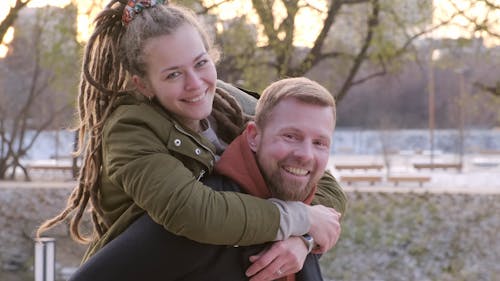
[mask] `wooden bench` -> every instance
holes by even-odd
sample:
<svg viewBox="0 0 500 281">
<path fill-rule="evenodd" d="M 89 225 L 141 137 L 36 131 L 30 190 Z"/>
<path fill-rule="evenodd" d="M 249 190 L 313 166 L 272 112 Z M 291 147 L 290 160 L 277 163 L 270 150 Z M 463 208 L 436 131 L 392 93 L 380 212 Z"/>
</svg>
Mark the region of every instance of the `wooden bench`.
<svg viewBox="0 0 500 281">
<path fill-rule="evenodd" d="M 498 160 L 491 159 L 485 158 L 474 158 L 472 162 L 474 166 L 487 168 L 494 167 L 500 165 L 500 159 Z"/>
<path fill-rule="evenodd" d="M 381 182 L 382 181 L 382 177 L 380 176 L 341 176 L 340 179 L 342 181 L 347 182 L 348 185 L 350 185 L 355 182 L 368 182 L 371 184 L 369 185 L 374 185 L 376 181 L 377 182 Z"/>
<path fill-rule="evenodd" d="M 29 172 L 43 172 L 56 173 L 71 174 L 74 168 L 70 165 L 64 165 L 44 164 L 34 164 L 32 165 L 27 165 L 26 167 Z"/>
<path fill-rule="evenodd" d="M 449 168 L 452 169 L 461 170 L 462 168 L 462 164 L 460 163 L 416 163 L 412 165 L 418 170 L 423 169 L 432 169 L 430 170 L 437 169 L 443 169 L 445 170 Z"/>
<path fill-rule="evenodd" d="M 375 169 L 381 171 L 384 166 L 380 164 L 335 164 L 334 166 L 336 170 L 354 170 L 358 169 L 368 171 L 366 170 Z"/>
<path fill-rule="evenodd" d="M 493 155 L 500 155 L 500 150 L 496 150 L 490 149 L 492 150 L 486 149 L 484 149 L 479 151 L 480 154 Z"/>
<path fill-rule="evenodd" d="M 399 183 L 400 182 L 418 182 L 420 187 L 421 186 L 422 186 L 424 182 L 428 182 L 432 179 L 430 177 L 426 176 L 390 176 L 386 179 L 390 182 L 393 182 L 395 185 L 396 187 Z"/>
</svg>

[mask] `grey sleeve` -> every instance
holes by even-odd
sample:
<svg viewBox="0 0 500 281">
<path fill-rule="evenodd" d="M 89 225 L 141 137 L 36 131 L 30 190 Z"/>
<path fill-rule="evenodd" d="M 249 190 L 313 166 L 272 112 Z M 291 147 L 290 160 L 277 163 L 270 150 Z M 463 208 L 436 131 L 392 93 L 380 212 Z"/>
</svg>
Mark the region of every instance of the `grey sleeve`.
<svg viewBox="0 0 500 281">
<path fill-rule="evenodd" d="M 291 236 L 300 236 L 306 234 L 309 230 L 311 225 L 309 219 L 307 208 L 305 204 L 301 202 L 293 201 L 284 201 L 274 198 L 268 199 L 277 206 L 280 212 L 280 225 L 276 236 L 275 241 L 282 240 L 286 239 Z"/>
</svg>

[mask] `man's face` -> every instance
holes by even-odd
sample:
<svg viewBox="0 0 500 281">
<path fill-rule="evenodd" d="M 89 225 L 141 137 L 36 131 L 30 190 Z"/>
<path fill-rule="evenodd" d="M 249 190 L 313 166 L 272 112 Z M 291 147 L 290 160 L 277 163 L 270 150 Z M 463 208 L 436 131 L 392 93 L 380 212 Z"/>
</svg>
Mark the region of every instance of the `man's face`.
<svg viewBox="0 0 500 281">
<path fill-rule="evenodd" d="M 279 199 L 301 201 L 306 198 L 324 173 L 329 157 L 334 126 L 334 117 L 331 107 L 307 104 L 294 98 L 286 98 L 277 104 L 263 128 L 257 128 L 254 123 L 249 124 L 247 130 L 250 147 L 256 152 L 257 162 L 273 196 Z"/>
</svg>

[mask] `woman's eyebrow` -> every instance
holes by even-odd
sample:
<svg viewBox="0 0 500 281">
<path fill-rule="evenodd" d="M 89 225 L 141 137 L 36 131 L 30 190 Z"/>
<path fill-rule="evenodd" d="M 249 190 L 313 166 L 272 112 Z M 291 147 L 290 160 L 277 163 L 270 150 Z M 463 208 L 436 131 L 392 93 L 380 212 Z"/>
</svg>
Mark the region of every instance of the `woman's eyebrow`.
<svg viewBox="0 0 500 281">
<path fill-rule="evenodd" d="M 161 70 L 161 73 L 173 70 L 180 68 L 181 67 L 176 65 L 174 66 L 168 67 Z M 204 51 L 193 59 L 193 62 L 195 62 L 208 53 Z"/>
</svg>

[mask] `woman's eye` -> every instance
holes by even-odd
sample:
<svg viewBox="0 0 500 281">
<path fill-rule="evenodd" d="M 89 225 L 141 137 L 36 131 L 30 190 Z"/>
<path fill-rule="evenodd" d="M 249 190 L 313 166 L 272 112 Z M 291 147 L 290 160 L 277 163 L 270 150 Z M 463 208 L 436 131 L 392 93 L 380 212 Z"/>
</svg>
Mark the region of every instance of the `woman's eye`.
<svg viewBox="0 0 500 281">
<path fill-rule="evenodd" d="M 196 67 L 201 67 L 205 65 L 208 61 L 207 59 L 203 59 L 196 63 Z"/>
<path fill-rule="evenodd" d="M 169 74 L 166 76 L 167 81 L 168 80 L 173 79 L 179 76 L 180 74 L 180 72 L 173 72 Z"/>
</svg>

